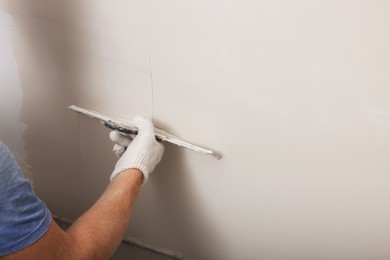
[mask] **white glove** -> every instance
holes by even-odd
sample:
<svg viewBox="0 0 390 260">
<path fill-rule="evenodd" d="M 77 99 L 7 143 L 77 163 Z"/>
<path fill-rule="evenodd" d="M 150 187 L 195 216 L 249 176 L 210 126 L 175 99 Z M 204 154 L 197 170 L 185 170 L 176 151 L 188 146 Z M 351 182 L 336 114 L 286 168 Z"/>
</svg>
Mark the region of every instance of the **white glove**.
<svg viewBox="0 0 390 260">
<path fill-rule="evenodd" d="M 120 157 L 110 178 L 110 180 L 125 170 L 133 168 L 140 170 L 144 175 L 143 184 L 145 184 L 149 175 L 160 161 L 164 152 L 164 147 L 161 143 L 156 141 L 155 137 L 154 128 L 152 122 L 140 116 L 136 116 L 134 119 L 134 123 L 138 128 L 138 133 L 132 142 L 132 138 L 123 135 L 116 131 L 112 131 L 110 134 L 110 139 L 116 143 L 113 150 L 118 157 Z"/>
</svg>

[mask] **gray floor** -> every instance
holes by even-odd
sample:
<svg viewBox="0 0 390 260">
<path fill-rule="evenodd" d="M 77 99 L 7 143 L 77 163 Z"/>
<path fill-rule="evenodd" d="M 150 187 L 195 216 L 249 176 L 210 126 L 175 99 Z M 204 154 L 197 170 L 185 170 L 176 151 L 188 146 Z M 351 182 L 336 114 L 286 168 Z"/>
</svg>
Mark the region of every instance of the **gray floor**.
<svg viewBox="0 0 390 260">
<path fill-rule="evenodd" d="M 141 248 L 135 245 L 130 244 L 122 242 L 117 250 L 114 254 L 110 259 L 115 260 L 122 260 L 126 259 L 137 260 L 174 260 L 174 258 L 151 251 L 147 249 Z"/>
<path fill-rule="evenodd" d="M 136 260 L 175 260 L 175 258 L 158 253 L 138 246 L 130 243 L 122 242 L 116 251 L 110 259 L 113 260 L 123 260 L 127 259 Z M 70 224 L 66 222 L 62 221 L 58 219 L 55 219 L 58 225 L 65 230 L 70 226 Z"/>
</svg>

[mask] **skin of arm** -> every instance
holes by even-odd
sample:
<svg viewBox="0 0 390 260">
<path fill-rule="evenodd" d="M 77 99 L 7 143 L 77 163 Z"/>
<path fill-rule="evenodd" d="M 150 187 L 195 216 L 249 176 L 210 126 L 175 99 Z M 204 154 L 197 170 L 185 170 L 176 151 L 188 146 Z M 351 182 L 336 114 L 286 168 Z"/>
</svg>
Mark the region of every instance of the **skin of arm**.
<svg viewBox="0 0 390 260">
<path fill-rule="evenodd" d="M 132 207 L 140 189 L 143 179 L 143 173 L 137 169 L 129 169 L 124 171 L 113 179 L 96 203 L 64 232 L 53 220 L 47 232 L 37 241 L 31 245 L 19 251 L 0 258 L 1 260 L 32 259 L 71 259 L 75 260 L 104 259 L 108 259 L 113 253 L 118 246 L 121 240 L 124 235 L 129 222 Z"/>
</svg>

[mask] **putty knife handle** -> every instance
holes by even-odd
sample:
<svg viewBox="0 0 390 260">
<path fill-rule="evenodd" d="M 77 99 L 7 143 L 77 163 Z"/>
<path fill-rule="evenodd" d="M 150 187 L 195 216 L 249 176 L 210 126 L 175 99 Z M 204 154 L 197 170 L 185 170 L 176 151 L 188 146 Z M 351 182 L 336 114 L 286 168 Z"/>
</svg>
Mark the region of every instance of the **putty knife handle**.
<svg viewBox="0 0 390 260">
<path fill-rule="evenodd" d="M 118 131 L 125 134 L 137 135 L 138 134 L 138 130 L 134 129 L 131 129 L 123 127 L 111 121 L 104 121 L 104 125 L 108 128 Z M 155 137 L 157 141 L 162 141 L 162 139 L 160 137 L 156 136 Z"/>
</svg>

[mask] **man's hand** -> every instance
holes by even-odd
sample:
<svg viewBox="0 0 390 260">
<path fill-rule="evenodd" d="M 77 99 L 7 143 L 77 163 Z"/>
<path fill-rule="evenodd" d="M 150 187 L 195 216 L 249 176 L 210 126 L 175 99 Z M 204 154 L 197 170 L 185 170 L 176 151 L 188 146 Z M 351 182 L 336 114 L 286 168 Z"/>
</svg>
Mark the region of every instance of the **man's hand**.
<svg viewBox="0 0 390 260">
<path fill-rule="evenodd" d="M 117 144 L 114 145 L 114 151 L 118 157 L 120 157 L 110 178 L 110 180 L 116 177 L 119 173 L 132 168 L 140 170 L 143 174 L 143 185 L 147 180 L 149 175 L 160 161 L 164 152 L 164 147 L 161 143 L 156 141 L 155 137 L 154 128 L 152 122 L 140 116 L 135 116 L 134 121 L 139 130 L 138 134 L 132 142 L 130 137 L 125 136 L 116 131 L 112 131 L 110 134 L 110 139 Z"/>
</svg>

